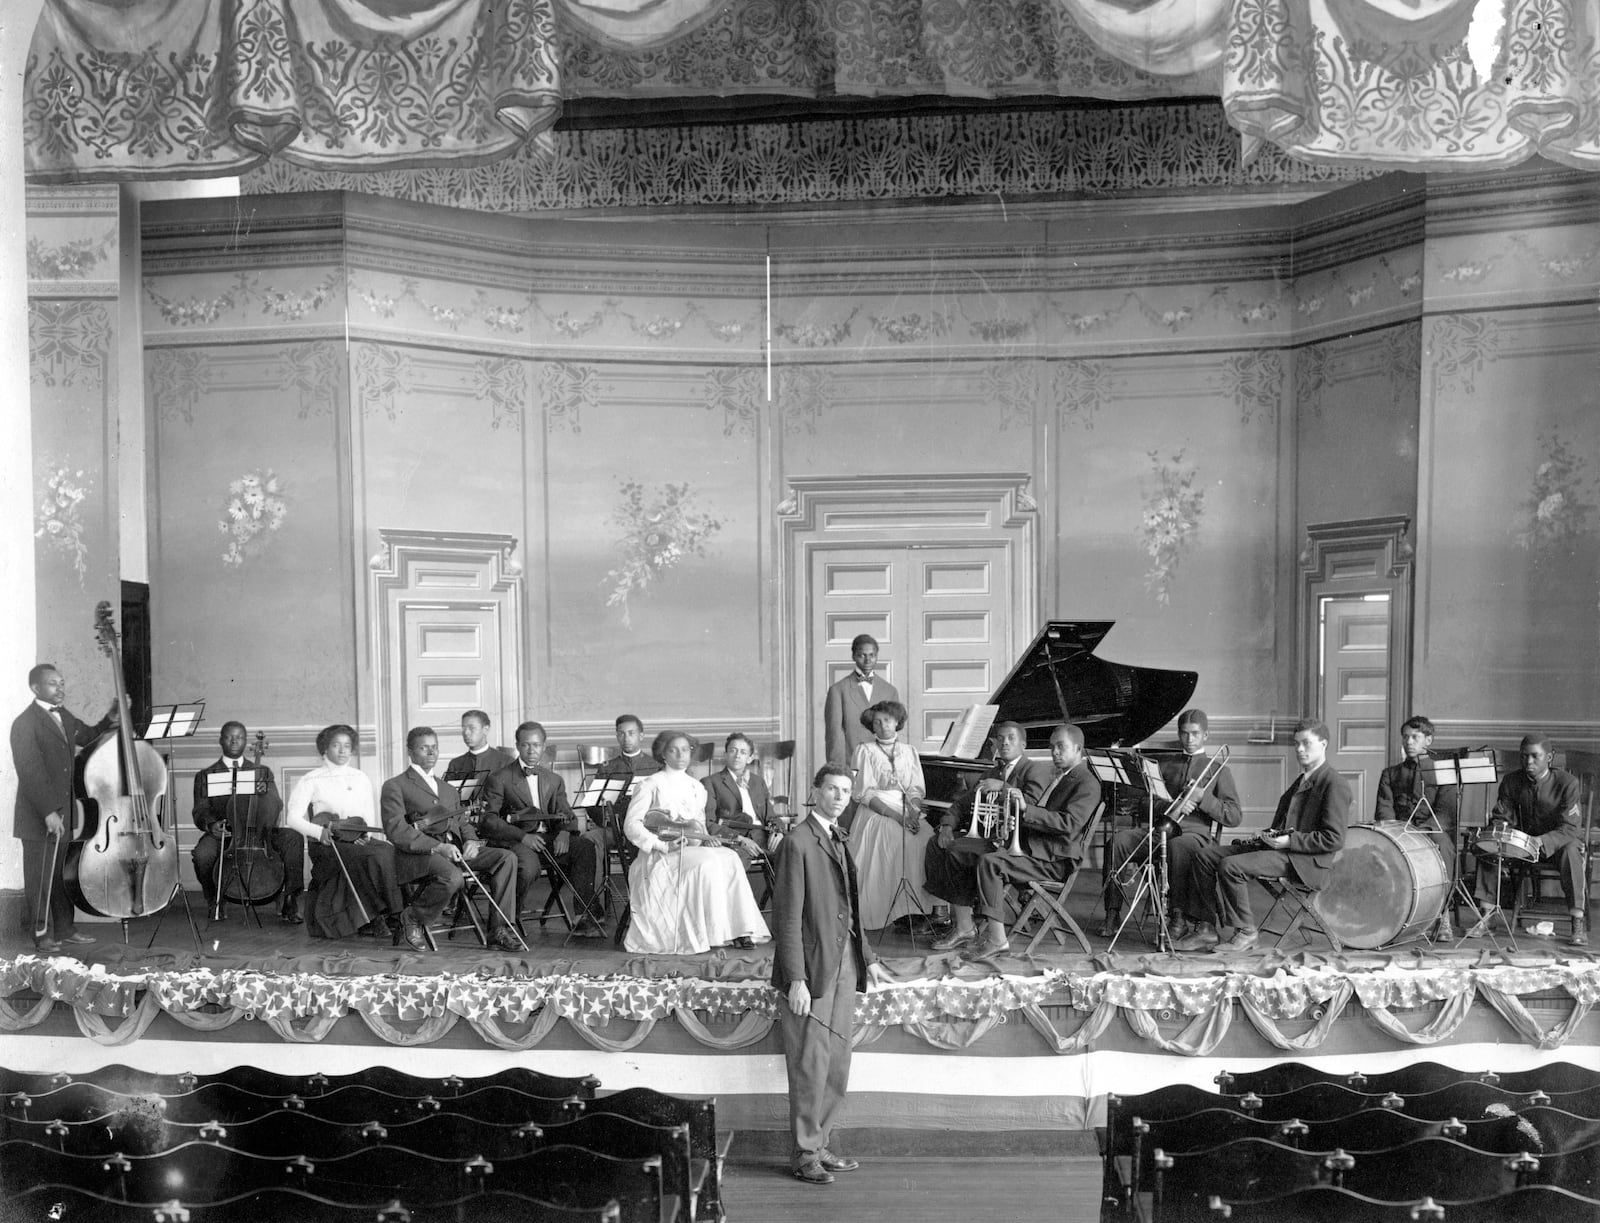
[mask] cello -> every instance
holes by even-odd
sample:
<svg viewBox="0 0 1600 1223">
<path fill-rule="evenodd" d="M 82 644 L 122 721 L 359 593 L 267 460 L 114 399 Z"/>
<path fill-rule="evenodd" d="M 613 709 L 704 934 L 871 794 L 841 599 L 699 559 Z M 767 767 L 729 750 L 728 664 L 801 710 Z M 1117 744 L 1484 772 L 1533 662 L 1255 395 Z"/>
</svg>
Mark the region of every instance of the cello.
<svg viewBox="0 0 1600 1223">
<path fill-rule="evenodd" d="M 95 915 L 125 920 L 161 911 L 172 899 L 178 889 L 178 842 L 174 831 L 164 826 L 153 808 L 166 792 L 167 776 L 164 762 L 154 748 L 134 735 L 120 658 L 120 645 L 108 602 L 101 601 L 96 608 L 96 638 L 101 651 L 110 657 L 119 722 L 88 750 L 83 768 L 83 785 L 86 792 L 83 837 L 70 846 L 62 872 L 68 894 L 78 908 Z"/>
<path fill-rule="evenodd" d="M 224 851 L 219 861 L 219 874 L 223 885 L 217 893 L 231 903 L 254 906 L 271 903 L 281 892 L 285 876 L 285 868 L 281 856 L 266 843 L 267 828 L 256 821 L 257 796 L 265 792 L 265 780 L 258 776 L 248 798 L 243 828 Z M 257 770 L 268 746 L 264 733 L 258 729 L 250 754 L 253 768 Z"/>
</svg>

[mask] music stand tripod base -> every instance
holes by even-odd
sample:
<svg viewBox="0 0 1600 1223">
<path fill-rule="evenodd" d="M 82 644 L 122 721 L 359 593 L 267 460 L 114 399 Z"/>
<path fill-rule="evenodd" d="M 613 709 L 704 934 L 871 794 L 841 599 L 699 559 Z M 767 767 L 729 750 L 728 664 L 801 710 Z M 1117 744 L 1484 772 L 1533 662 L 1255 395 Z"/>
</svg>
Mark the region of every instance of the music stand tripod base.
<svg viewBox="0 0 1600 1223">
<path fill-rule="evenodd" d="M 918 916 L 926 920 L 929 914 L 909 881 L 907 872 L 909 832 L 902 822 L 901 826 L 902 840 L 902 868 L 899 879 L 891 895 L 887 911 L 890 925 L 894 920 L 892 916 L 903 895 L 915 909 Z M 914 949 L 918 947 L 914 921 L 908 923 L 908 933 Z M 909 910 L 904 916 L 911 917 Z"/>
</svg>

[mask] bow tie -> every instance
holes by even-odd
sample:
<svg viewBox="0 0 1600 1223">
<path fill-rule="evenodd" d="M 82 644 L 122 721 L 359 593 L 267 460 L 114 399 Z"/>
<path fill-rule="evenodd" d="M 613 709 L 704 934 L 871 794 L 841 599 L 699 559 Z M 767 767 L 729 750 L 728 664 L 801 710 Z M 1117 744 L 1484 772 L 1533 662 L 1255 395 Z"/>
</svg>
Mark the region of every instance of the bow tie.
<svg viewBox="0 0 1600 1223">
<path fill-rule="evenodd" d="M 48 712 L 55 715 L 61 715 L 64 708 L 62 705 L 56 704 L 48 707 Z"/>
<path fill-rule="evenodd" d="M 857 682 L 869 684 L 873 682 L 873 676 L 870 674 L 865 674 L 857 673 L 855 677 Z"/>
<path fill-rule="evenodd" d="M 522 775 L 526 777 L 535 775 L 538 771 L 537 767 L 522 766 Z"/>
</svg>

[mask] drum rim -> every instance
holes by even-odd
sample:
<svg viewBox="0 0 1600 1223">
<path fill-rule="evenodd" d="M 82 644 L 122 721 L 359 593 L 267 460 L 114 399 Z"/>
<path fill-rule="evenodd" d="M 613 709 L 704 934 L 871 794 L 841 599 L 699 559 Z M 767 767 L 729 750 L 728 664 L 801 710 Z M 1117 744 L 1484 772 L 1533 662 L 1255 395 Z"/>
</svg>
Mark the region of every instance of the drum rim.
<svg viewBox="0 0 1600 1223">
<path fill-rule="evenodd" d="M 1318 915 L 1346 945 L 1357 950 L 1378 950 L 1404 942 L 1431 926 L 1443 909 L 1450 887 L 1448 867 L 1444 856 L 1430 834 L 1404 821 L 1385 821 L 1350 825 L 1346 830 L 1346 846 L 1352 832 L 1375 832 L 1390 849 L 1397 850 L 1410 876 L 1410 903 L 1406 911 L 1384 925 L 1381 937 L 1367 945 L 1380 931 L 1358 932 L 1351 936 L 1337 928 L 1337 919 L 1331 920 L 1323 901 L 1327 886 L 1318 895 Z M 1438 879 L 1424 884 L 1413 864 L 1415 860 L 1430 861 L 1430 855 L 1438 870 Z M 1422 903 L 1422 898 L 1436 893 L 1438 904 L 1432 906 Z"/>
</svg>

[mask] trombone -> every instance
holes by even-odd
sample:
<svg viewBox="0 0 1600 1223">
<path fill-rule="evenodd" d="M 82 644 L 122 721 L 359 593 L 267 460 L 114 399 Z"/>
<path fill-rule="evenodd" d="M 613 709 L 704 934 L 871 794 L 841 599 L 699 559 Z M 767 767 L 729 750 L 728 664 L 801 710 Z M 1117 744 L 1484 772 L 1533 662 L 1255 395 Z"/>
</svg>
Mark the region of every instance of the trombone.
<svg viewBox="0 0 1600 1223">
<path fill-rule="evenodd" d="M 1169 814 L 1192 799 L 1196 804 L 1213 785 L 1228 761 L 1231 751 L 1230 746 L 1224 745 L 1210 757 L 1202 769 L 1180 792 L 1167 809 L 1166 819 L 1174 824 L 1178 818 Z"/>
</svg>

